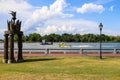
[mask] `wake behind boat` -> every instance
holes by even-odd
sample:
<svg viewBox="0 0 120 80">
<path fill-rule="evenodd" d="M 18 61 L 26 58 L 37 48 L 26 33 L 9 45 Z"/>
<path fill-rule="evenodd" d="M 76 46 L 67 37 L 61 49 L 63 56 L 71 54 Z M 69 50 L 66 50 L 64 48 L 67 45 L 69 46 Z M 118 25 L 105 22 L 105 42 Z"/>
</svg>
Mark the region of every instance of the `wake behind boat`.
<svg viewBox="0 0 120 80">
<path fill-rule="evenodd" d="M 72 47 L 76 47 L 85 48 L 89 48 L 87 47 L 91 48 L 89 47 L 95 47 L 91 45 L 72 45 Z"/>
</svg>

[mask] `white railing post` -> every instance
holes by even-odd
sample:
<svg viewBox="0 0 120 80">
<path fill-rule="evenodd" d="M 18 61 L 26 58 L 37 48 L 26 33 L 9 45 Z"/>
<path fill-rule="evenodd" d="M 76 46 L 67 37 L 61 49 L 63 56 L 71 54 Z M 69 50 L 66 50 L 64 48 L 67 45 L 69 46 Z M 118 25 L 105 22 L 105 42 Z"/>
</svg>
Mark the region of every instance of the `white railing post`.
<svg viewBox="0 0 120 80">
<path fill-rule="evenodd" d="M 30 49 L 29 54 L 31 54 L 31 50 Z"/>
<path fill-rule="evenodd" d="M 50 48 L 49 50 L 49 54 L 51 54 Z"/>
<path fill-rule="evenodd" d="M 117 54 L 117 50 L 118 49 L 114 48 L 114 54 Z"/>
<path fill-rule="evenodd" d="M 64 54 L 66 54 L 66 51 L 64 49 Z"/>
<path fill-rule="evenodd" d="M 49 54 L 49 49 L 46 48 L 45 55 Z"/>
<path fill-rule="evenodd" d="M 80 54 L 83 54 L 83 50 L 84 49 L 80 48 Z"/>
</svg>

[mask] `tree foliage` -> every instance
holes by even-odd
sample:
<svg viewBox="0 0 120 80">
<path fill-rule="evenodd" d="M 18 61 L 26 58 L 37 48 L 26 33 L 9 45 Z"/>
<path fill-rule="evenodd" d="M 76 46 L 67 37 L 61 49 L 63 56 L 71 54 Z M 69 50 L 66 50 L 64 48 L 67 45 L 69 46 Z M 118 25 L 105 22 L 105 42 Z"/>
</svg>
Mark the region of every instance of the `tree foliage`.
<svg viewBox="0 0 120 80">
<path fill-rule="evenodd" d="M 41 41 L 41 35 L 36 33 L 32 33 L 34 34 L 29 34 L 28 40 L 31 42 L 37 42 Z"/>
<path fill-rule="evenodd" d="M 77 34 L 70 34 L 66 33 L 62 34 L 57 34 L 53 33 L 48 35 L 41 36 L 40 34 L 36 33 L 32 33 L 30 34 L 25 36 L 24 34 L 22 38 L 24 42 L 41 42 L 42 40 L 46 40 L 48 42 L 99 42 L 100 40 L 100 35 L 98 34 L 83 34 L 85 35 Z M 120 42 L 120 36 L 110 36 L 103 34 L 101 36 L 102 40 L 101 38 L 102 42 Z M 17 35 L 14 35 L 14 40 L 17 41 L 18 39 Z"/>
</svg>

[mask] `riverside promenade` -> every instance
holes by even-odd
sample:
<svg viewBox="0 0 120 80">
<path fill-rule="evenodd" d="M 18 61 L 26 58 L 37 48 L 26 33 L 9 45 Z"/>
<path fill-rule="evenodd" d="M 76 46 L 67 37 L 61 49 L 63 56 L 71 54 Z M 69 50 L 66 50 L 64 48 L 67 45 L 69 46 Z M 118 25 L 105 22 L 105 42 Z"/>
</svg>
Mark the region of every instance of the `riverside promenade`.
<svg viewBox="0 0 120 80">
<path fill-rule="evenodd" d="M 40 56 L 57 56 L 55 57 L 60 56 L 94 56 L 99 57 L 99 53 L 93 52 L 88 52 L 80 54 L 81 53 L 73 52 L 69 52 L 65 53 L 61 52 L 53 52 L 48 54 L 47 52 L 47 54 L 43 52 L 30 52 L 32 53 L 27 52 L 23 52 L 23 57 L 28 57 L 37 56 L 35 57 Z M 120 53 L 113 53 L 107 52 L 103 52 L 102 55 L 104 57 L 120 57 Z M 0 56 L 3 56 L 3 52 L 0 52 Z M 15 57 L 19 54 L 15 53 L 14 53 Z"/>
</svg>

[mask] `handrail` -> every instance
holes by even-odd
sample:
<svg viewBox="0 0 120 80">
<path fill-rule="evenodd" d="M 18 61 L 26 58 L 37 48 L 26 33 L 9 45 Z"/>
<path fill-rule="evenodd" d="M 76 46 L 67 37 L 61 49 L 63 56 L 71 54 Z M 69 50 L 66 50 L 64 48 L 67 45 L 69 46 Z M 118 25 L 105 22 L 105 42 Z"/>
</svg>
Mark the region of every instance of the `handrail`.
<svg viewBox="0 0 120 80">
<path fill-rule="evenodd" d="M 23 50 L 47 50 L 45 49 L 54 50 L 77 50 L 81 49 L 88 50 L 99 50 L 99 48 L 93 49 L 95 48 L 86 49 L 88 48 L 23 48 Z M 101 49 L 104 50 L 114 50 L 112 49 Z M 19 48 L 14 48 L 14 50 L 17 50 Z M 0 50 L 5 50 L 2 48 L 0 48 Z M 120 49 L 114 48 L 115 49 L 120 50 Z"/>
<path fill-rule="evenodd" d="M 72 49 L 73 51 L 71 52 L 76 52 L 73 50 L 79 50 L 77 52 L 81 53 L 81 54 L 88 51 L 85 50 L 91 51 L 89 52 L 99 52 L 100 49 L 89 49 L 79 48 L 81 49 L 75 48 L 39 48 L 41 49 L 33 48 L 23 48 L 23 52 L 27 52 L 32 53 L 30 52 L 35 52 L 39 51 L 40 52 L 49 53 L 50 54 L 52 52 L 56 52 L 57 49 L 58 53 L 60 51 L 65 52 L 63 53 L 70 52 Z M 119 53 L 117 52 L 120 51 L 120 49 L 118 49 L 114 48 L 114 49 L 102 49 L 103 53 L 105 50 L 107 50 L 107 52 L 113 51 L 111 52 L 115 53 Z M 1 50 L 0 48 L 0 52 L 4 52 L 4 51 L 3 47 Z M 16 53 L 18 49 L 16 48 L 14 48 L 14 50 Z M 42 51 L 41 52 L 41 50 L 42 50 Z M 68 50 L 69 50 L 69 51 L 68 52 Z M 97 50 L 98 51 L 96 51 L 96 50 Z"/>
</svg>

